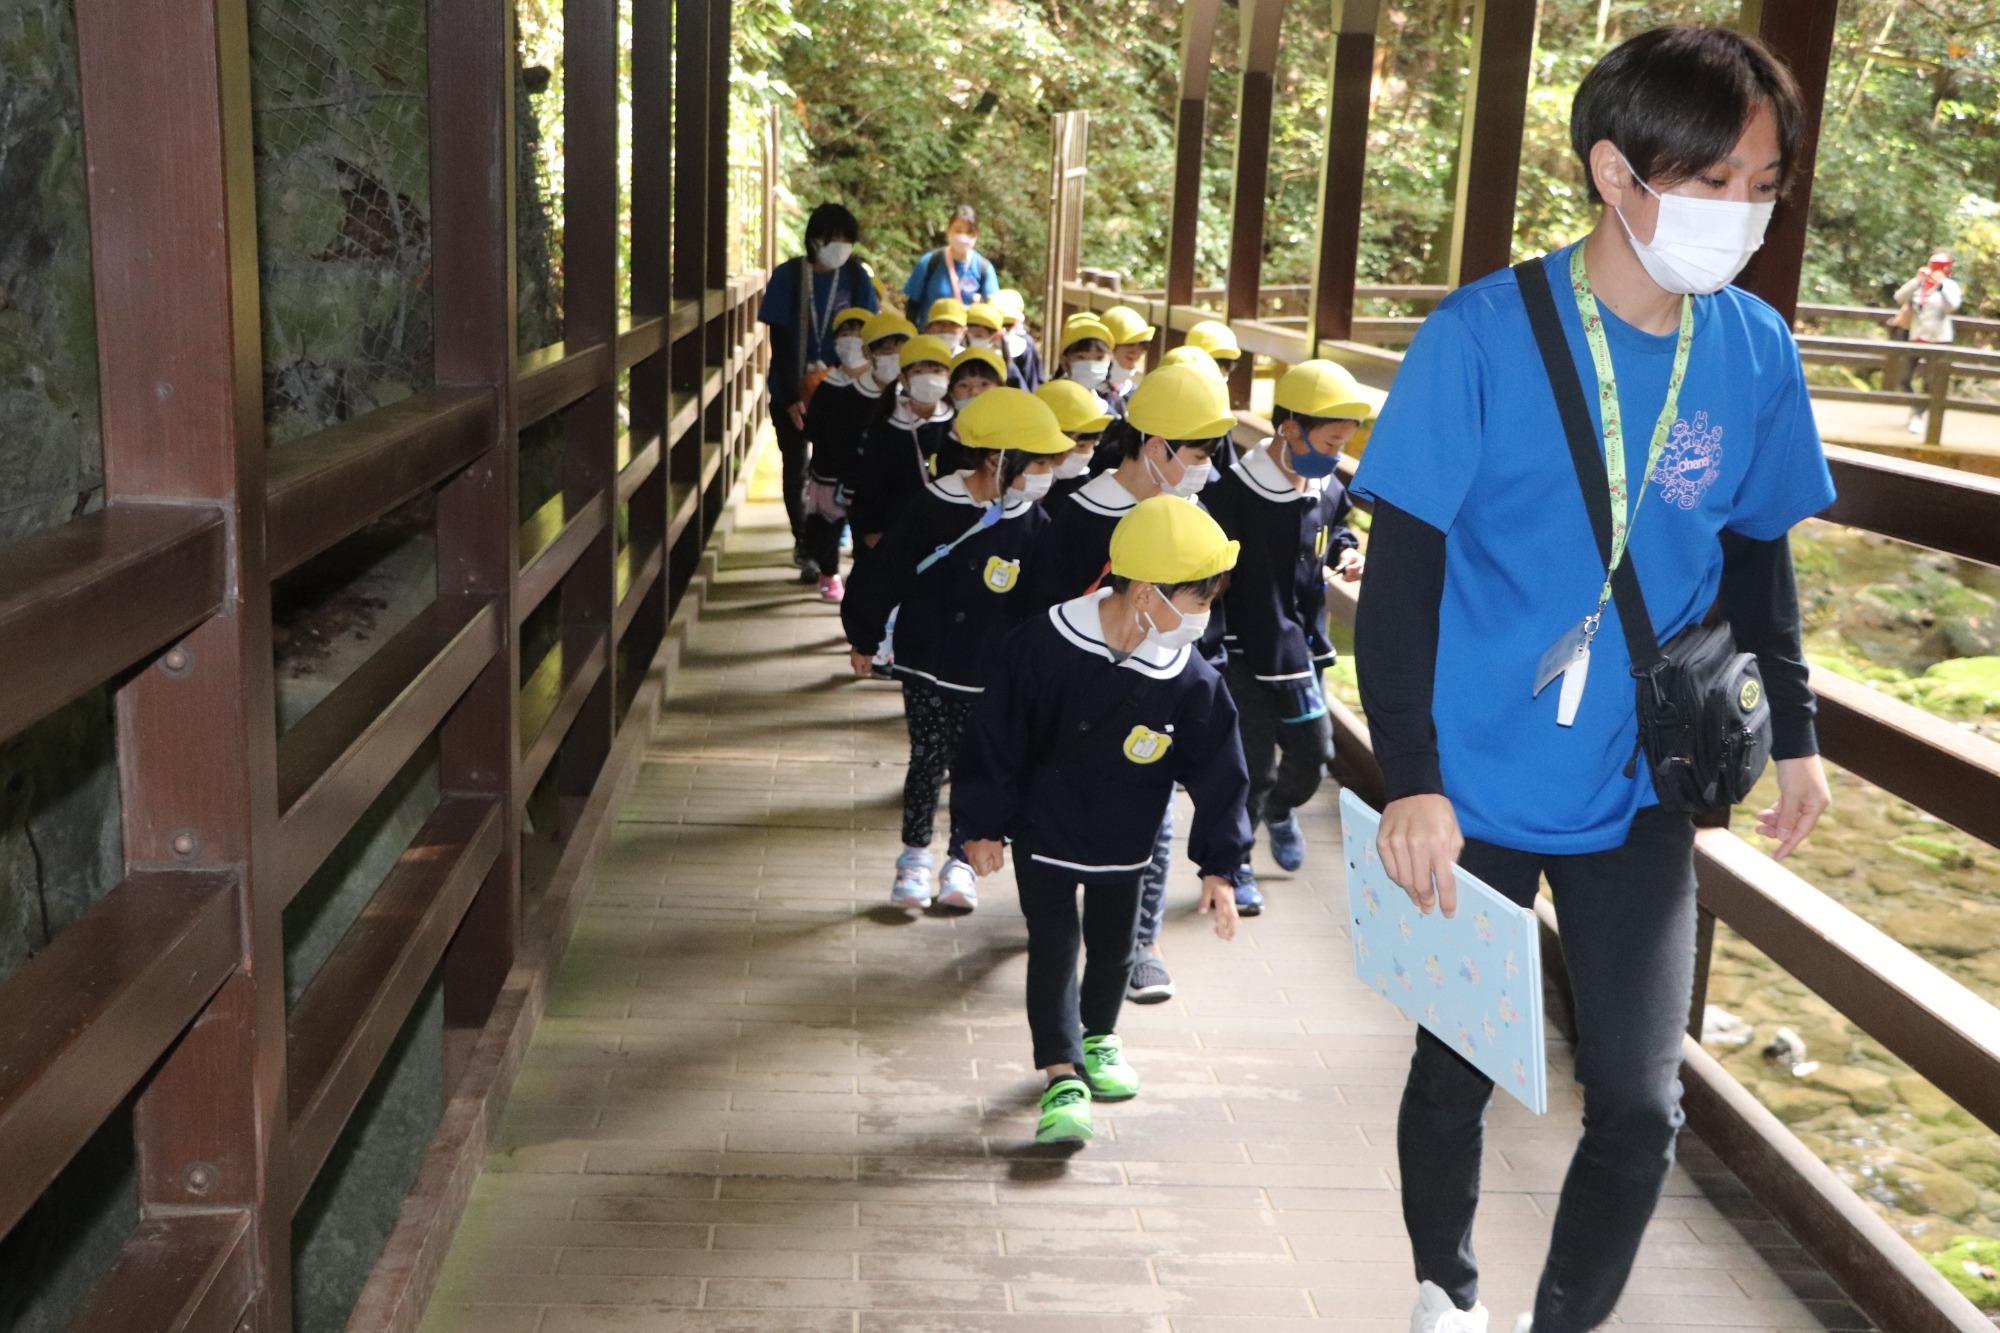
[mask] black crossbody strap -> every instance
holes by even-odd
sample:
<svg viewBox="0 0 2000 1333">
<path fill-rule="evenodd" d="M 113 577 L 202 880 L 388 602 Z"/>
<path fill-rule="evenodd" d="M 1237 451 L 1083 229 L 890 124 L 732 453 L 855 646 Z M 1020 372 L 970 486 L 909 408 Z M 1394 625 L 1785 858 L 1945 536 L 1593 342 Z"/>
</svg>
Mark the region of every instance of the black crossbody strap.
<svg viewBox="0 0 2000 1333">
<path fill-rule="evenodd" d="M 1577 373 L 1542 258 L 1533 258 L 1513 267 L 1528 316 L 1553 391 L 1578 480 L 1603 564 L 1610 565 L 1611 523 L 1608 477 L 1580 378 Z M 1612 591 L 1635 674 L 1645 674 L 1662 658 L 1636 572 L 1630 547 L 1611 577 Z"/>
</svg>

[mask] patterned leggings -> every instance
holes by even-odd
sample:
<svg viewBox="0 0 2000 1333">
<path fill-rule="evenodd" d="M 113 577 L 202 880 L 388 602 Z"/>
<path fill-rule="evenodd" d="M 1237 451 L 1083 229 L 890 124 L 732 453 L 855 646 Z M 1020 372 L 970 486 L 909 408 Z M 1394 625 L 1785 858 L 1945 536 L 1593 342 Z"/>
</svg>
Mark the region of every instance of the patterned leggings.
<svg viewBox="0 0 2000 1333">
<path fill-rule="evenodd" d="M 903 844 L 908 847 L 927 847 L 932 839 L 940 793 L 977 695 L 941 689 L 928 683 L 905 678 L 903 684 L 910 753 L 903 798 Z M 961 857 L 963 847 L 953 838 L 948 854 Z"/>
</svg>

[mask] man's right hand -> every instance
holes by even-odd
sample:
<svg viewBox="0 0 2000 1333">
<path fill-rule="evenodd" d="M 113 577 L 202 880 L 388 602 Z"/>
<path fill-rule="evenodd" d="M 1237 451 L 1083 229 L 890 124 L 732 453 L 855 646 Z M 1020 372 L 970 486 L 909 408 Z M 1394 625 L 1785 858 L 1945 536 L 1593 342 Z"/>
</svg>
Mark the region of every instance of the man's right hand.
<svg viewBox="0 0 2000 1333">
<path fill-rule="evenodd" d="M 1442 795 L 1428 794 L 1408 797 L 1389 802 L 1383 812 L 1378 831 L 1378 849 L 1389 877 L 1405 890 L 1421 912 L 1428 914 L 1436 905 L 1447 918 L 1455 916 L 1457 904 L 1454 868 L 1464 842 L 1450 799 Z"/>
<path fill-rule="evenodd" d="M 805 421 L 806 409 L 804 404 L 796 402 L 788 407 L 787 411 L 788 417 L 795 429 L 803 431 L 805 427 Z"/>
</svg>

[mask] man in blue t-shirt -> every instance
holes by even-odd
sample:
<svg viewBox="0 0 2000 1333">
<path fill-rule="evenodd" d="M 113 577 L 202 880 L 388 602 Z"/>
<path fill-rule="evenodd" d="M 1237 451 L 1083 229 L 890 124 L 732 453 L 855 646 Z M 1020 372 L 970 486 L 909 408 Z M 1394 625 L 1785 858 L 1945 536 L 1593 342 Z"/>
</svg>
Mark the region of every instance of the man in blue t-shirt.
<svg viewBox="0 0 2000 1333">
<path fill-rule="evenodd" d="M 1681 1117 L 1677 1077 L 1692 985 L 1696 907 L 1691 816 L 1661 807 L 1637 750 L 1636 699 L 1616 606 L 1605 606 L 1582 679 L 1536 690 L 1544 661 L 1567 662 L 1607 574 L 1516 275 L 1503 271 L 1453 292 L 1419 330 L 1369 444 L 1353 490 L 1376 504 L 1357 631 L 1358 679 L 1387 790 L 1379 844 L 1385 867 L 1423 910 L 1455 910 L 1454 862 L 1526 906 L 1544 875 L 1553 889 L 1580 1032 L 1575 1067 L 1586 1094 L 1585 1131 L 1565 1183 L 1535 1309 L 1515 1329 L 1580 1333 L 1612 1315 L 1669 1166 Z M 1626 513 L 1630 555 L 1661 643 L 1719 603 L 1743 650 L 1756 653 L 1771 706 L 1780 800 L 1760 821 L 1784 857 L 1807 835 L 1829 798 L 1815 743 L 1787 531 L 1834 498 L 1795 343 L 1782 316 L 1730 282 L 1755 250 L 1796 152 L 1803 116 L 1793 79 L 1756 40 L 1719 29 L 1666 28 L 1634 38 L 1603 59 L 1578 88 L 1571 137 L 1602 215 L 1589 237 L 1542 260 L 1608 465 L 1612 514 Z M 1420 1281 L 1416 1333 L 1484 1333 L 1471 1240 L 1489 1081 L 1443 1042 L 1421 1030 L 1398 1120 L 1404 1208 Z"/>
<path fill-rule="evenodd" d="M 805 390 L 815 372 L 838 365 L 833 338 L 837 313 L 850 308 L 879 311 L 879 298 L 863 264 L 852 256 L 860 227 L 850 211 L 838 203 L 820 203 L 808 217 L 804 238 L 806 253 L 774 268 L 760 303 L 758 320 L 769 326 L 772 352 L 767 384 L 771 415 L 783 462 L 784 500 L 795 544 L 793 561 L 801 566 L 804 582 L 813 582 L 825 571 L 809 568 L 803 543 L 806 512 L 803 498 L 808 447 L 805 425 Z"/>
</svg>

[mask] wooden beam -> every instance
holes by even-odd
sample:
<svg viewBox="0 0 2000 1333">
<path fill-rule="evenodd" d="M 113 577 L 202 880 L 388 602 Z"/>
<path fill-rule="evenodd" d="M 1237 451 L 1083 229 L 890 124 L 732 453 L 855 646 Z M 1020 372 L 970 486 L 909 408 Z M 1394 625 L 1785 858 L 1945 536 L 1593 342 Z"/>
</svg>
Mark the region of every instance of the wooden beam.
<svg viewBox="0 0 2000 1333">
<path fill-rule="evenodd" d="M 1825 450 L 1837 489 L 1837 500 L 1820 517 L 1991 565 L 2000 565 L 2000 478 L 1873 453 L 1867 450 L 1828 445 Z"/>
<path fill-rule="evenodd" d="M 1799 86 L 1805 111 L 1803 131 L 1784 195 L 1777 204 L 1763 245 L 1738 282 L 1773 305 L 1790 322 L 1795 314 L 1807 235 L 1818 144 L 1838 9 L 1837 0 L 1745 0 L 1741 25 L 1763 39 L 1792 72 Z"/>
<path fill-rule="evenodd" d="M 252 1261 L 252 1216 L 242 1209 L 174 1214 L 142 1220 L 69 1328 L 71 1333 L 236 1333 L 259 1284 Z"/>
<path fill-rule="evenodd" d="M 1232 201 L 1232 223 L 1227 279 L 1227 315 L 1231 321 L 1255 319 L 1258 314 L 1264 239 L 1264 224 L 1269 192 L 1269 162 L 1277 54 L 1286 0 L 1239 0 L 1242 49 Z M 1231 395 L 1234 406 L 1247 408 L 1256 357 L 1247 350 L 1231 375 Z"/>
<path fill-rule="evenodd" d="M 1368 120 L 1371 106 L 1380 0 L 1336 0 L 1327 128 L 1318 207 L 1319 246 L 1316 254 L 1309 326 L 1313 339 L 1343 341 L 1353 338 L 1363 188 L 1366 176 Z"/>
<path fill-rule="evenodd" d="M 1213 44 L 1221 0 L 1187 0 L 1183 7 L 1180 58 L 1180 93 L 1174 140 L 1174 168 L 1170 206 L 1168 254 L 1164 298 L 1169 308 L 1193 303 L 1202 187 L 1202 160 L 1213 59 Z M 1184 339 L 1168 320 L 1161 321 L 1162 347 L 1178 346 Z"/>
<path fill-rule="evenodd" d="M 1474 20 L 1471 63 L 1463 113 L 1452 240 L 1448 259 L 1447 283 L 1457 287 L 1510 265 L 1527 98 L 1540 0 L 1478 0 Z"/>
</svg>

